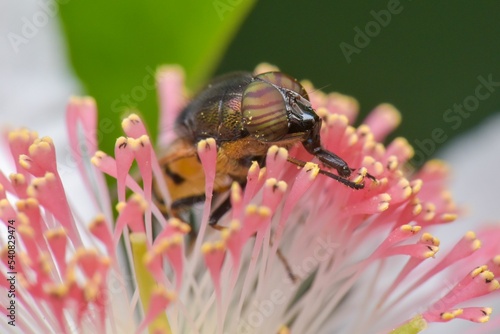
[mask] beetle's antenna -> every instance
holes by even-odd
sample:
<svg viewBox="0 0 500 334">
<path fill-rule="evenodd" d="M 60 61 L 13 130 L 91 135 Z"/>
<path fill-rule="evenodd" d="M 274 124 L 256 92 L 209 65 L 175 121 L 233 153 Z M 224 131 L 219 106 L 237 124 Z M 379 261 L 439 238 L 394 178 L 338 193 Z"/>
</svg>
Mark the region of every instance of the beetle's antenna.
<svg viewBox="0 0 500 334">
<path fill-rule="evenodd" d="M 320 91 L 328 87 L 332 86 L 332 84 L 328 84 L 326 85 L 325 85 L 321 87 L 317 88 L 310 92 L 308 92 L 308 94 L 318 92 L 316 91 Z"/>
<path fill-rule="evenodd" d="M 357 183 L 345 178 L 339 176 L 330 172 L 326 171 L 322 169 L 319 169 L 319 173 L 329 177 L 345 185 L 346 186 L 356 190 L 363 189 L 365 184 L 363 183 Z M 306 162 L 290 157 L 286 158 L 289 162 L 294 164 L 300 167 L 304 167 L 306 163 Z"/>
</svg>

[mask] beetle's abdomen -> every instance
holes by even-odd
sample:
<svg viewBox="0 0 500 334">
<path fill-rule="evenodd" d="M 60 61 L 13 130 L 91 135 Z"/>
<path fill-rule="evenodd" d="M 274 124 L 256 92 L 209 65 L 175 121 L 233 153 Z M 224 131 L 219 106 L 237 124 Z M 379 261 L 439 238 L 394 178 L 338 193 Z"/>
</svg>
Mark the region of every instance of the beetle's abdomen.
<svg viewBox="0 0 500 334">
<path fill-rule="evenodd" d="M 245 88 L 252 80 L 252 74 L 244 72 L 239 72 L 224 76 L 219 78 L 211 83 L 208 88 L 202 91 L 183 111 L 177 120 L 178 131 L 181 135 L 190 137 L 195 142 L 205 138 L 211 137 L 215 138 L 217 142 L 235 140 L 246 135 L 246 131 L 243 127 L 241 109 L 241 101 L 242 93 Z"/>
</svg>

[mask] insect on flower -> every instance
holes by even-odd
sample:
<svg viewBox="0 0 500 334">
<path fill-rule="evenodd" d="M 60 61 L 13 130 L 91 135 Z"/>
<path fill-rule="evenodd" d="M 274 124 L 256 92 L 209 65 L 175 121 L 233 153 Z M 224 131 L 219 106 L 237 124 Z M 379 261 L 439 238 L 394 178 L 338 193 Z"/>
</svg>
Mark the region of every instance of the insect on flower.
<svg viewBox="0 0 500 334">
<path fill-rule="evenodd" d="M 215 79 L 191 101 L 178 117 L 175 124 L 176 138 L 160 161 L 166 183 L 171 195 L 171 211 L 174 216 L 187 207 L 204 199 L 204 176 L 201 164 L 197 156 L 195 145 L 201 140 L 212 137 L 217 141 L 217 171 L 214 186 L 214 193 L 223 193 L 234 180 L 244 187 L 248 171 L 253 161 L 257 161 L 260 166 L 264 165 L 267 151 L 273 145 L 288 148 L 297 143 L 301 142 L 305 149 L 327 167 L 335 169 L 337 174 L 323 170 L 319 172 L 353 189 L 363 189 L 364 182 L 355 182 L 349 179 L 353 170 L 342 158 L 322 147 L 320 135 L 322 120 L 311 106 L 307 92 L 297 80 L 281 72 L 267 72 L 255 76 L 246 72 L 235 72 Z M 229 198 L 212 213 L 210 224 L 214 226 L 230 207 Z M 305 162 L 289 156 L 288 161 L 298 166 L 304 166 Z"/>
</svg>

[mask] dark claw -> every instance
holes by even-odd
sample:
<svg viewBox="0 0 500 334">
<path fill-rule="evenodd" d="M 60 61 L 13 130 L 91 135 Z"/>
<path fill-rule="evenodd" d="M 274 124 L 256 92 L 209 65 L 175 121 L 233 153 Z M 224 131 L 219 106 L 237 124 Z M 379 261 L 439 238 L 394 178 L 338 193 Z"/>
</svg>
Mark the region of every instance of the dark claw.
<svg viewBox="0 0 500 334">
<path fill-rule="evenodd" d="M 220 219 L 231 209 L 231 205 L 230 196 L 228 196 L 211 214 L 209 218 L 209 225 L 213 227 L 217 224 Z"/>
</svg>

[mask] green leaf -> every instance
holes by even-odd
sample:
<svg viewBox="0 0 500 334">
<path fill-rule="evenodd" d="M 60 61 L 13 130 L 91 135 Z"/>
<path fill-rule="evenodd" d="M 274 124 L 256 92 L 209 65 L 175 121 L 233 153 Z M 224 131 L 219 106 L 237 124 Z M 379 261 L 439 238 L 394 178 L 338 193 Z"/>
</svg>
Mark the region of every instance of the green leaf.
<svg viewBox="0 0 500 334">
<path fill-rule="evenodd" d="M 154 85 L 154 74 L 157 67 L 166 64 L 180 64 L 186 71 L 188 88 L 198 89 L 213 72 L 240 25 L 254 4 L 256 0 L 176 1 L 148 1 L 116 0 L 100 1 L 95 0 L 79 1 L 60 0 L 59 5 L 60 13 L 69 48 L 70 58 L 76 72 L 83 83 L 86 93 L 96 98 L 99 109 L 100 121 L 106 124 L 99 127 L 101 141 L 100 146 L 105 152 L 112 152 L 115 139 L 122 134 L 119 124 L 124 112 L 133 109 L 138 109 L 149 127 L 151 138 L 155 139 L 157 135 L 156 123 L 158 110 L 156 89 Z M 110 119 L 113 126 L 109 127 Z"/>
<path fill-rule="evenodd" d="M 405 323 L 399 327 L 390 332 L 390 334 L 415 334 L 419 333 L 427 328 L 427 323 L 425 319 L 420 315 L 417 315 L 409 321 Z"/>
</svg>

